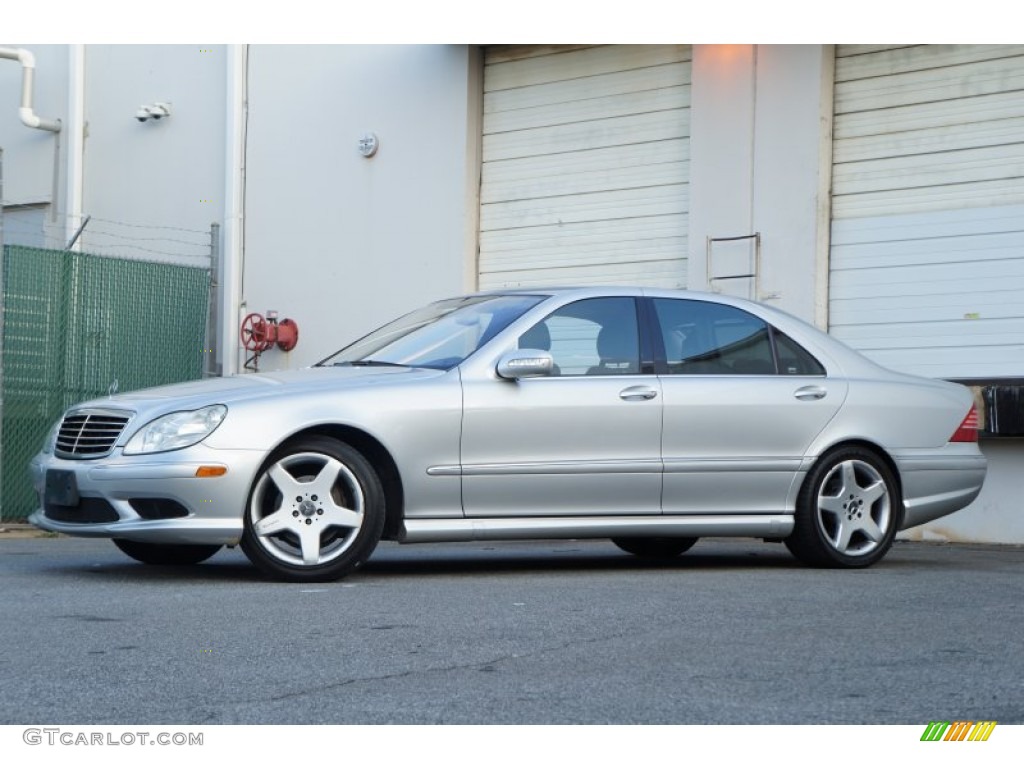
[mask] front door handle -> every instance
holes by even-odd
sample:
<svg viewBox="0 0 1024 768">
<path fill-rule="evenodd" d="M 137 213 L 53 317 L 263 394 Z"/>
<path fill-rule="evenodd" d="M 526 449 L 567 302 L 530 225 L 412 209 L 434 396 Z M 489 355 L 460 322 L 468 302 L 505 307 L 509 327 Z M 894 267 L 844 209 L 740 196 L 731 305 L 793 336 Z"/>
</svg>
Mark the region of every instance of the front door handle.
<svg viewBox="0 0 1024 768">
<path fill-rule="evenodd" d="M 657 396 L 656 390 L 646 386 L 633 386 L 622 390 L 619 394 L 620 399 L 627 401 L 634 401 L 651 400 Z"/>
<path fill-rule="evenodd" d="M 794 393 L 794 397 L 799 400 L 806 401 L 820 400 L 827 395 L 827 390 L 822 387 L 813 385 L 799 388 Z"/>
</svg>

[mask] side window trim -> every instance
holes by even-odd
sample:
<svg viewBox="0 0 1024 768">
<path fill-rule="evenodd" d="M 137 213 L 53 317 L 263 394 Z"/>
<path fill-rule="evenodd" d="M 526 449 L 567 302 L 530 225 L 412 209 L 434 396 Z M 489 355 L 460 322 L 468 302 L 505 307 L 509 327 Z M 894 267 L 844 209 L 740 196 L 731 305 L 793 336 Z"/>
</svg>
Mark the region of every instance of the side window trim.
<svg viewBox="0 0 1024 768">
<path fill-rule="evenodd" d="M 776 344 L 776 328 L 770 323 L 766 322 L 768 333 L 769 343 L 773 366 L 774 368 L 774 373 L 769 375 L 777 376 L 781 375 L 781 370 L 779 356 Z"/>
<path fill-rule="evenodd" d="M 640 362 L 640 375 L 658 375 L 667 371 L 664 348 L 652 300 L 644 295 L 635 298 L 636 305 L 641 357 Z"/>
</svg>

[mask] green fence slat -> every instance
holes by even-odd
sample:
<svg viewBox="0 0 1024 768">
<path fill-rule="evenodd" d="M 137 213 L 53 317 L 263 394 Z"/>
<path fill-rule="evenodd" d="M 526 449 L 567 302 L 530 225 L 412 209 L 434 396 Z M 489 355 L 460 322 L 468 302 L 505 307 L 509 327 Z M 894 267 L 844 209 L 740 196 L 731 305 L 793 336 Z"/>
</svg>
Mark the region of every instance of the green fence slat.
<svg viewBox="0 0 1024 768">
<path fill-rule="evenodd" d="M 106 395 L 115 379 L 120 392 L 202 377 L 211 272 L 205 268 L 18 246 L 3 247 L 2 432 L 0 436 L 0 520 L 23 520 L 38 504 L 27 473 L 28 462 L 38 450 L 48 430 L 66 408 L 80 401 Z"/>
</svg>

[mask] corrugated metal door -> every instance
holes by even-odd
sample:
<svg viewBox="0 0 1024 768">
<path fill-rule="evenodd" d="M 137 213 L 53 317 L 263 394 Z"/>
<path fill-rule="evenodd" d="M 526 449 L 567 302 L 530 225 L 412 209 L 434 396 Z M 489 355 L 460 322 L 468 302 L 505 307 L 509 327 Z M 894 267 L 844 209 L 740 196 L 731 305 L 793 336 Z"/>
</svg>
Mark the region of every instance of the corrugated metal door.
<svg viewBox="0 0 1024 768">
<path fill-rule="evenodd" d="M 635 284 L 665 287 L 686 287 L 691 52 L 689 46 L 665 45 L 617 46 L 498 46 L 485 50 L 479 280 L 481 288 L 566 284 Z"/>
<path fill-rule="evenodd" d="M 897 47 L 838 46 L 836 64 L 830 305 L 830 331 L 836 336 L 891 368 L 942 378 L 1024 377 L 1024 46 L 934 45 Z"/>
</svg>

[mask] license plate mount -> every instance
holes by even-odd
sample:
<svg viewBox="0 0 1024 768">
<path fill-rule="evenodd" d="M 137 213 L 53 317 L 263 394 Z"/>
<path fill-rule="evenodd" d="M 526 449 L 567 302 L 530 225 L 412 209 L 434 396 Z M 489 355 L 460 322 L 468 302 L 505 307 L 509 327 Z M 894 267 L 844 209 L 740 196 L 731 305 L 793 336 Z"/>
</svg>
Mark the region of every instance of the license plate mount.
<svg viewBox="0 0 1024 768">
<path fill-rule="evenodd" d="M 47 471 L 45 480 L 44 503 L 71 507 L 78 506 L 80 499 L 75 472 L 67 470 L 51 470 Z"/>
</svg>

